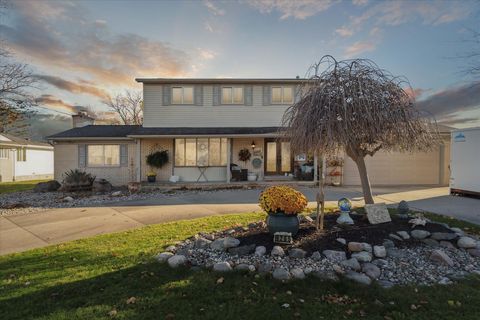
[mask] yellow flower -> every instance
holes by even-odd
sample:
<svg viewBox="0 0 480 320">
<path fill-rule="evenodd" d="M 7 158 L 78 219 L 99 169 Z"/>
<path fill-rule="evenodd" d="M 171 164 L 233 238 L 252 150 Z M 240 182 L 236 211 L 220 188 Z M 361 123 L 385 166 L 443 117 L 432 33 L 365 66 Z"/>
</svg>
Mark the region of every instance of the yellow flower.
<svg viewBox="0 0 480 320">
<path fill-rule="evenodd" d="M 277 213 L 281 212 L 286 214 L 293 215 L 297 214 L 303 211 L 306 207 L 308 203 L 306 197 L 300 192 L 292 188 L 287 186 L 274 186 L 266 188 L 260 195 L 259 200 L 259 204 L 262 209 L 268 213 Z"/>
</svg>

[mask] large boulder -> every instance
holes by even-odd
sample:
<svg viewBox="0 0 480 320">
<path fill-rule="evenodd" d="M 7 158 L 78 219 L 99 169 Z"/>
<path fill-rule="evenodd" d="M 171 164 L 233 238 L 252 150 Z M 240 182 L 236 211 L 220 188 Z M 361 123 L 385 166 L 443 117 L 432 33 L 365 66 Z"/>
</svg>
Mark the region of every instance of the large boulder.
<svg viewBox="0 0 480 320">
<path fill-rule="evenodd" d="M 218 262 L 213 265 L 213 271 L 218 272 L 227 272 L 232 270 L 232 268 L 229 262 Z"/>
<path fill-rule="evenodd" d="M 110 182 L 104 179 L 98 179 L 100 180 L 95 180 L 92 185 L 92 190 L 93 192 L 97 192 L 104 193 L 111 192 L 112 188 L 112 186 Z"/>
<path fill-rule="evenodd" d="M 173 268 L 177 268 L 178 267 L 186 264 L 187 260 L 187 258 L 183 255 L 174 255 L 167 259 L 168 263 L 168 265 Z"/>
<path fill-rule="evenodd" d="M 358 283 L 366 285 L 370 285 L 372 281 L 371 278 L 364 274 L 353 271 L 349 271 L 344 275 L 345 277 L 346 278 L 352 280 Z"/>
<path fill-rule="evenodd" d="M 430 232 L 429 232 L 425 230 L 421 230 L 417 229 L 412 231 L 411 232 L 411 236 L 415 239 L 421 240 L 426 238 L 430 236 Z"/>
<path fill-rule="evenodd" d="M 324 250 L 322 253 L 327 259 L 333 262 L 338 262 L 346 260 L 346 253 L 343 251 L 328 250 Z"/>
<path fill-rule="evenodd" d="M 41 182 L 36 185 L 33 190 L 35 192 L 50 192 L 57 191 L 61 186 L 61 185 L 58 181 L 54 180 L 52 180 L 45 182 Z"/>
<path fill-rule="evenodd" d="M 472 248 L 476 248 L 477 245 L 475 240 L 469 237 L 463 236 L 459 238 L 459 239 L 457 242 L 457 246 L 460 248 L 468 249 Z"/>
<path fill-rule="evenodd" d="M 277 268 L 273 271 L 272 275 L 274 279 L 281 280 L 289 280 L 291 276 L 288 270 L 281 268 Z"/>
</svg>

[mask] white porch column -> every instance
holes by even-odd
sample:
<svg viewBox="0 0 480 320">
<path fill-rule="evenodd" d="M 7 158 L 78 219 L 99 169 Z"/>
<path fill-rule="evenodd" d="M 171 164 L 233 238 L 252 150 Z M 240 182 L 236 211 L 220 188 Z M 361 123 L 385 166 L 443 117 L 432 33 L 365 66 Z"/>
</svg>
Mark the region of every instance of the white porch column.
<svg viewBox="0 0 480 320">
<path fill-rule="evenodd" d="M 230 183 L 231 177 L 230 173 L 231 155 L 231 139 L 229 138 L 227 138 L 227 159 L 226 176 L 226 182 L 229 183 Z"/>
<path fill-rule="evenodd" d="M 141 143 L 141 139 L 136 139 L 136 163 L 137 161 L 136 170 L 136 180 L 137 182 L 141 182 Z"/>
</svg>

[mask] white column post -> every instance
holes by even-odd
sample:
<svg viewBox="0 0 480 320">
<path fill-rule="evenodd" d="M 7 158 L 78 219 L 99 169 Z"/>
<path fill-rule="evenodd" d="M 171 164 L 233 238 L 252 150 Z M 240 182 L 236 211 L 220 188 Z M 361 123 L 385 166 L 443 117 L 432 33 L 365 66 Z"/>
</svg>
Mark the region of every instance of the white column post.
<svg viewBox="0 0 480 320">
<path fill-rule="evenodd" d="M 136 163 L 137 161 L 136 170 L 136 178 L 137 182 L 141 182 L 141 165 L 142 167 L 141 160 L 141 139 L 136 139 Z"/>
<path fill-rule="evenodd" d="M 231 138 L 227 138 L 227 159 L 226 176 L 226 182 L 229 183 L 230 183 L 231 179 L 230 171 L 231 159 Z"/>
</svg>

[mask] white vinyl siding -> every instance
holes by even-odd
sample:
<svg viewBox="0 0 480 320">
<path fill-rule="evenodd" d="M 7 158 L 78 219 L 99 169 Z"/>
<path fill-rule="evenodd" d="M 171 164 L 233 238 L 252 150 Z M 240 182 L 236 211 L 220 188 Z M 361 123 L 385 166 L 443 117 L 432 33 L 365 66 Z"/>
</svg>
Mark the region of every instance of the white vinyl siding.
<svg viewBox="0 0 480 320">
<path fill-rule="evenodd" d="M 144 84 L 144 127 L 273 127 L 280 126 L 282 117 L 284 112 L 289 106 L 288 104 L 279 104 L 263 105 L 263 85 L 252 85 L 252 105 L 243 105 L 240 107 L 232 107 L 232 105 L 221 105 L 213 106 L 213 85 L 207 85 L 203 86 L 203 106 L 201 107 L 194 105 L 184 105 L 180 108 L 176 105 L 162 105 L 163 96 L 162 89 L 162 85 L 150 84 Z"/>
</svg>

